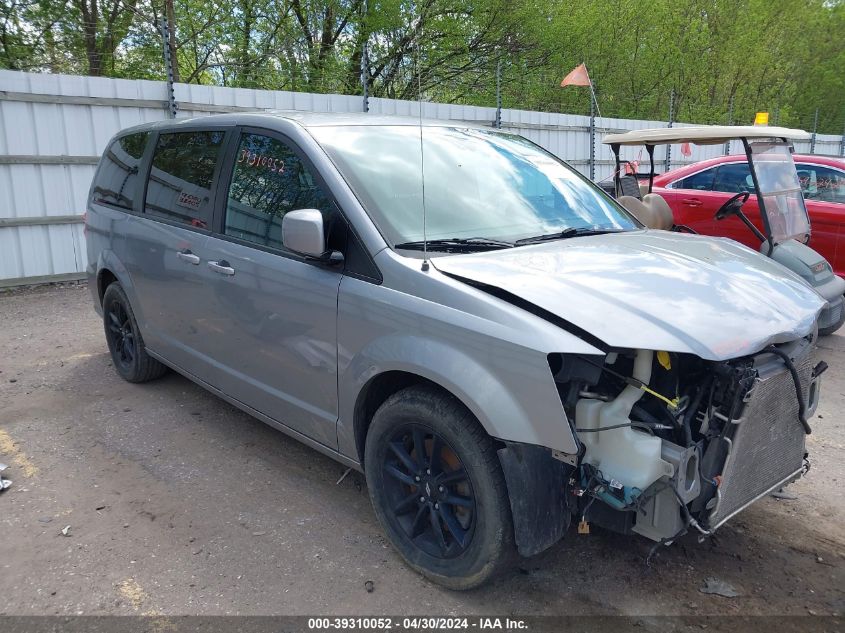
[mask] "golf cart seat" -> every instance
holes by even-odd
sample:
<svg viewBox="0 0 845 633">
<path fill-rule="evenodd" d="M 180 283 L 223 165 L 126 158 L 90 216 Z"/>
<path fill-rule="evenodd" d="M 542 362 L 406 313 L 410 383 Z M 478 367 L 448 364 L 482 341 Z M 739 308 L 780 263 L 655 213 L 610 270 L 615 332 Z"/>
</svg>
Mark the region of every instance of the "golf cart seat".
<svg viewBox="0 0 845 633">
<path fill-rule="evenodd" d="M 618 202 L 648 228 L 659 230 L 672 230 L 674 223 L 674 218 L 671 209 L 666 201 L 658 194 L 651 193 L 644 196 L 642 201 L 630 196 L 623 195 L 618 198 Z"/>
<path fill-rule="evenodd" d="M 624 175 L 620 175 L 618 179 L 622 197 L 623 196 L 629 196 L 638 199 L 642 198 L 639 182 L 635 176 L 631 174 L 626 174 Z"/>
<path fill-rule="evenodd" d="M 622 195 L 617 198 L 617 202 L 638 219 L 640 222 L 645 224 L 645 220 L 648 215 L 648 211 L 642 201 L 632 196 Z"/>
<path fill-rule="evenodd" d="M 648 207 L 652 218 L 652 224 L 648 224 L 649 227 L 661 230 L 672 230 L 674 226 L 674 216 L 671 208 L 666 201 L 660 194 L 653 193 L 649 193 L 643 196 L 643 204 Z"/>
</svg>

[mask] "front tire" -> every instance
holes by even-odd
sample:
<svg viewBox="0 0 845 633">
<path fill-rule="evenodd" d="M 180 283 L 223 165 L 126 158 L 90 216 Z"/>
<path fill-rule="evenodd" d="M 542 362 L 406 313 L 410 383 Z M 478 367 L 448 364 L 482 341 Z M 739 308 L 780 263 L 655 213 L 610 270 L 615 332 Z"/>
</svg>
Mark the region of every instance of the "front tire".
<svg viewBox="0 0 845 633">
<path fill-rule="evenodd" d="M 371 499 L 377 516 L 390 540 L 408 565 L 431 580 L 451 589 L 464 590 L 480 586 L 510 563 L 513 552 L 513 529 L 506 486 L 493 442 L 471 413 L 454 397 L 433 387 L 415 386 L 400 391 L 388 398 L 375 414 L 367 434 L 365 453 L 365 472 Z"/>
<path fill-rule="evenodd" d="M 107 288 L 103 296 L 102 306 L 105 335 L 114 366 L 118 374 L 129 382 L 138 383 L 150 381 L 163 375 L 167 370 L 166 366 L 148 355 L 133 312 L 126 294 L 118 282 L 113 282 Z"/>
<path fill-rule="evenodd" d="M 827 327 L 821 328 L 820 327 L 818 332 L 819 336 L 828 336 L 840 329 L 845 322 L 845 306 L 840 305 L 839 310 L 840 315 L 838 321 Z"/>
</svg>

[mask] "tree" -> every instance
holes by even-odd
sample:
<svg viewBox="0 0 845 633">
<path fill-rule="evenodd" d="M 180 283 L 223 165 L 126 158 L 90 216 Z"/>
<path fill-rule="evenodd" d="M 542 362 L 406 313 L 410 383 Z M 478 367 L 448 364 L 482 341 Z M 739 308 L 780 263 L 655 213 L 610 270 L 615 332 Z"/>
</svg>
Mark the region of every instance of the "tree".
<svg viewBox="0 0 845 633">
<path fill-rule="evenodd" d="M 68 7 L 77 10 L 65 12 L 67 19 L 60 22 L 70 39 L 79 37 L 83 39 L 87 65 L 87 74 L 94 76 L 104 75 L 104 69 L 114 70 L 114 55 L 117 48 L 126 36 L 133 21 L 137 0 L 73 0 Z"/>
<path fill-rule="evenodd" d="M 160 22 L 166 14 L 172 29 L 170 45 L 177 78 L 186 83 L 352 94 L 360 93 L 364 45 L 369 51 L 364 75 L 370 95 L 415 100 L 421 91 L 426 99 L 480 105 L 494 104 L 496 67 L 501 62 L 505 107 L 587 113 L 590 99 L 584 90 L 557 88 L 563 74 L 585 61 L 596 86 L 603 115 L 666 120 L 670 93 L 675 92 L 676 119 L 694 122 L 726 124 L 731 101 L 735 122 L 750 122 L 756 110 L 769 110 L 779 123 L 809 128 L 818 107 L 821 131 L 841 133 L 845 115 L 845 5 L 842 0 L 657 0 L 645 4 L 638 0 L 76 0 L 6 0 L 0 8 L 0 66 L 5 68 L 121 77 L 164 78 Z"/>
</svg>

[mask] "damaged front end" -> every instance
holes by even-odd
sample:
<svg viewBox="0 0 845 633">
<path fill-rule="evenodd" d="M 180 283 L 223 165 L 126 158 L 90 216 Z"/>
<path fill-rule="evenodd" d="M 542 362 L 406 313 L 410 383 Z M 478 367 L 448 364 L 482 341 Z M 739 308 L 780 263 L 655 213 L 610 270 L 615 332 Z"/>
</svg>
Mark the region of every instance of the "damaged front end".
<svg viewBox="0 0 845 633">
<path fill-rule="evenodd" d="M 815 334 L 790 343 L 768 347 L 757 353 L 726 361 L 706 361 L 692 355 L 645 350 L 610 352 L 603 357 L 551 354 L 549 363 L 565 409 L 582 447 L 567 482 L 569 508 L 580 518 L 579 531 L 588 531 L 590 522 L 623 533 L 636 533 L 658 542 L 670 542 L 693 528 L 706 536 L 756 500 L 800 477 L 808 469 L 804 436 L 811 431 L 807 422 L 817 407 L 820 375 L 827 366 L 815 358 Z"/>
</svg>

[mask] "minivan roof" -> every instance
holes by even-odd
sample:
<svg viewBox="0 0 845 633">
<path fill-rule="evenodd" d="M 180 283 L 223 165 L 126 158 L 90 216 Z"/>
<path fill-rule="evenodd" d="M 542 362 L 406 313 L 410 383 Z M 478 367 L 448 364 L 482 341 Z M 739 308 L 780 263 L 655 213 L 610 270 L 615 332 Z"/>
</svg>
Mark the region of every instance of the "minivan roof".
<svg viewBox="0 0 845 633">
<path fill-rule="evenodd" d="M 259 124 L 260 119 L 285 119 L 296 123 L 305 128 L 331 126 L 411 126 L 438 127 L 452 127 L 459 126 L 464 128 L 491 129 L 491 125 L 456 119 L 448 120 L 419 118 L 412 116 L 383 115 L 364 113 L 339 113 L 272 110 L 270 111 L 246 111 L 178 119 L 161 120 L 128 128 L 125 132 L 178 127 L 190 127 L 249 125 Z M 496 131 L 509 133 L 502 130 Z"/>
</svg>

